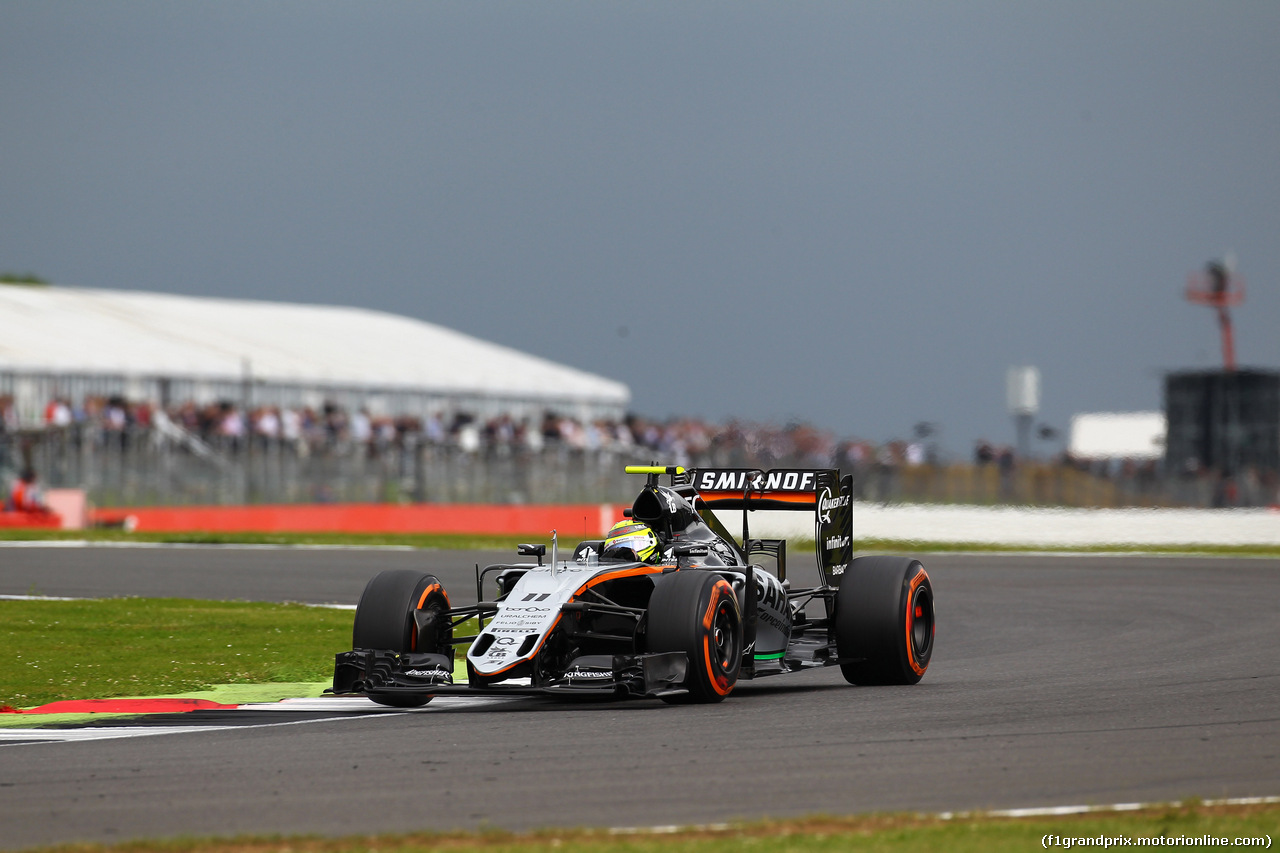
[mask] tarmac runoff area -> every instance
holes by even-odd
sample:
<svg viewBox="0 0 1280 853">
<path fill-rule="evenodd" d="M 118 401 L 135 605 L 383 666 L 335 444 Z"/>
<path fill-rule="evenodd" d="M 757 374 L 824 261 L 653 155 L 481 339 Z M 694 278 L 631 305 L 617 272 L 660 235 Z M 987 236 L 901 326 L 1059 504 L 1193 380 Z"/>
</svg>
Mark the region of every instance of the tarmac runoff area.
<svg viewBox="0 0 1280 853">
<path fill-rule="evenodd" d="M 414 711 L 379 708 L 359 698 L 240 703 L 240 707 L 97 721 L 79 729 L 5 729 L 0 742 L 0 850 L 71 841 L 259 833 L 339 835 L 495 826 L 519 830 L 543 826 L 653 827 L 820 813 L 1010 811 L 1049 813 L 1078 805 L 1278 796 L 1280 787 L 1280 560 L 1192 556 L 923 554 L 938 601 L 937 650 L 925 680 L 912 687 L 850 687 L 833 668 L 744 683 L 720 705 L 680 707 L 653 701 L 578 703 L 445 696 Z M 95 595 L 159 595 L 354 604 L 367 578 L 380 569 L 412 566 L 436 573 L 461 603 L 474 596 L 473 566 L 512 557 L 501 553 L 360 549 L 112 548 L 9 548 L 0 553 L 0 594 Z"/>
</svg>

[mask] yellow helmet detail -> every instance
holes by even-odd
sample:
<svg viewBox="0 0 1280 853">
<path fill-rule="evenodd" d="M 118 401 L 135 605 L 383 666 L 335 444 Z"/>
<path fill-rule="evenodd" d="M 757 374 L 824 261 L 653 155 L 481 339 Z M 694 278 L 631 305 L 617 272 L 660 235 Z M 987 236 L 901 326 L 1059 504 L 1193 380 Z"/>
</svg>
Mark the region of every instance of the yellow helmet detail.
<svg viewBox="0 0 1280 853">
<path fill-rule="evenodd" d="M 608 559 L 634 559 L 647 562 L 658 555 L 658 540 L 650 528 L 645 524 L 631 520 L 624 520 L 615 524 L 608 532 L 602 546 L 602 556 Z"/>
</svg>

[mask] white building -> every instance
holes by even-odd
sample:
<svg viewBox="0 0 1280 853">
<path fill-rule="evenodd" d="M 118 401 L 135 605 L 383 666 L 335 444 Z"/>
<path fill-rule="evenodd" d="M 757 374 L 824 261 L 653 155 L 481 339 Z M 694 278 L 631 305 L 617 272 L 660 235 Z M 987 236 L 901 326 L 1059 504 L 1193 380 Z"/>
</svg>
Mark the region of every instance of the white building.
<svg viewBox="0 0 1280 853">
<path fill-rule="evenodd" d="M 1071 420 L 1068 452 L 1077 459 L 1099 460 L 1117 459 L 1150 460 L 1164 458 L 1167 429 L 1164 412 L 1126 412 L 1122 413 L 1085 413 L 1074 415 Z"/>
</svg>

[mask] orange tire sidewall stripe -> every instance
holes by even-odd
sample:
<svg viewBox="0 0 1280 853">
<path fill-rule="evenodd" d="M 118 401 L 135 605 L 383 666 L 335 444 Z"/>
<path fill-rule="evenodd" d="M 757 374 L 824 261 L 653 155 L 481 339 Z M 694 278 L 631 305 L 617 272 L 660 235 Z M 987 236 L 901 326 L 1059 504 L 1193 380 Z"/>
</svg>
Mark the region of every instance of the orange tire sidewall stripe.
<svg viewBox="0 0 1280 853">
<path fill-rule="evenodd" d="M 417 604 L 415 609 L 422 609 L 428 597 L 434 592 L 439 591 L 445 598 L 448 605 L 448 598 L 441 585 L 437 583 L 429 585 L 423 592 Z"/>
<path fill-rule="evenodd" d="M 921 566 L 909 585 L 906 602 L 905 640 L 909 663 L 915 673 L 923 676 L 927 668 L 927 662 L 923 667 L 916 661 L 911 637 L 914 620 L 914 602 L 916 590 L 928 577 L 923 567 Z"/>
<path fill-rule="evenodd" d="M 424 590 L 417 603 L 415 610 L 422 609 L 428 597 L 434 592 L 439 592 L 444 598 L 446 603 L 446 607 L 451 607 L 447 594 L 441 584 L 431 584 Z M 418 633 L 415 620 L 412 631 L 411 642 L 411 651 L 417 651 Z"/>
<path fill-rule="evenodd" d="M 726 677 L 719 672 L 718 666 L 713 665 L 710 650 L 710 633 L 714 620 L 714 616 L 721 598 L 726 596 L 725 590 L 730 601 L 736 606 L 736 599 L 733 595 L 732 586 L 726 581 L 721 578 L 713 587 L 709 606 L 703 618 L 702 623 L 705 631 L 703 639 L 704 660 L 712 688 L 721 696 L 727 696 L 733 688 Z"/>
</svg>

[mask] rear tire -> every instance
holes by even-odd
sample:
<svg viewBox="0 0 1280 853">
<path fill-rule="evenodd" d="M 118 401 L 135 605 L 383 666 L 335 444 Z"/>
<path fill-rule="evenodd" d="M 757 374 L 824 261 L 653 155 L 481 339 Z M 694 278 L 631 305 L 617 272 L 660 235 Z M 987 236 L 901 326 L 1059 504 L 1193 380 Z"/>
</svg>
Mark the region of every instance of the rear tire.
<svg viewBox="0 0 1280 853">
<path fill-rule="evenodd" d="M 837 596 L 836 619 L 837 652 L 840 658 L 857 659 L 840 665 L 847 682 L 858 685 L 914 684 L 920 681 L 928 667 L 933 647 L 935 624 L 931 582 L 921 563 L 909 558 L 880 556 L 854 558 L 842 578 Z"/>
<path fill-rule="evenodd" d="M 412 570 L 393 570 L 378 573 L 368 582 L 357 607 L 353 628 L 352 648 L 442 654 L 452 658 L 452 630 L 448 614 L 450 604 L 443 586 L 435 576 Z M 433 696 L 426 694 L 368 694 L 375 703 L 396 707 L 415 707 L 426 704 Z M 423 631 L 419 631 L 418 622 L 423 623 Z"/>
<path fill-rule="evenodd" d="M 700 570 L 685 570 L 662 576 L 657 583 L 648 608 L 647 647 L 650 652 L 682 651 L 688 655 L 689 663 L 685 683 L 687 694 L 660 697 L 670 703 L 713 703 L 721 701 L 731 692 L 736 684 L 743 652 L 743 627 L 740 609 L 732 585 L 718 574 Z"/>
</svg>

